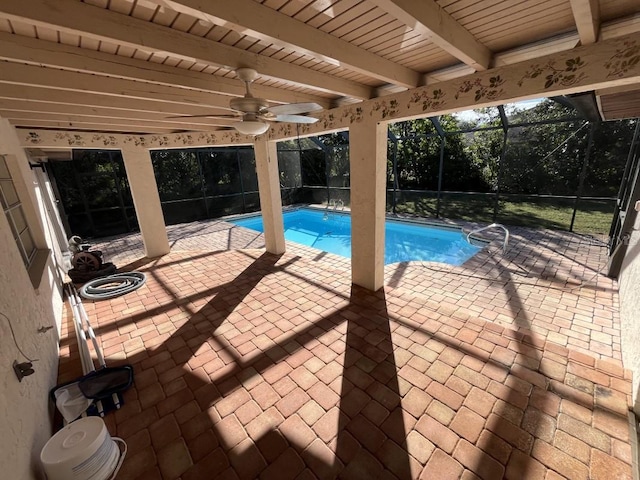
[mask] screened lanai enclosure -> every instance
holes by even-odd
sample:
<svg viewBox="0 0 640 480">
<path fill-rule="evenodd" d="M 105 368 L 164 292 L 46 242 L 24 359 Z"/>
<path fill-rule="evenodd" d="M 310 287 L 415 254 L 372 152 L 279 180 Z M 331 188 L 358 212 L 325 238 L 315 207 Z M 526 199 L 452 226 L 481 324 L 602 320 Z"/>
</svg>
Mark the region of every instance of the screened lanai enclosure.
<svg viewBox="0 0 640 480">
<path fill-rule="evenodd" d="M 626 166 L 633 161 L 634 133 L 638 124 L 637 120 L 590 121 L 588 111 L 575 107 L 571 99 L 543 99 L 390 124 L 388 129 L 387 176 L 387 209 L 389 213 L 439 219 L 489 222 L 599 234 L 608 234 L 616 208 L 618 191 Z M 258 183 L 253 147 L 156 150 L 151 155 L 166 225 L 259 211 Z M 51 161 L 50 165 L 64 212 L 67 233 L 91 238 L 136 231 L 137 223 L 120 151 L 74 150 L 71 161 Z M 346 132 L 278 142 L 278 157 L 283 205 L 314 204 L 330 206 L 349 206 L 349 136 Z"/>
</svg>

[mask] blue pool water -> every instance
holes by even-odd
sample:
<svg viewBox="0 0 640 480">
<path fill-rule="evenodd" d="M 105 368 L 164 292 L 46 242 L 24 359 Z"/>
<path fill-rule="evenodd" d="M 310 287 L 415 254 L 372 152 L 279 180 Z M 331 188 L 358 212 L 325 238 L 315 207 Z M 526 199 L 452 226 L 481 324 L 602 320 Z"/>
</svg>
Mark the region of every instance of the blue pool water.
<svg viewBox="0 0 640 480">
<path fill-rule="evenodd" d="M 414 260 L 441 262 L 453 265 L 460 265 L 477 253 L 482 247 L 470 245 L 459 230 L 422 225 L 392 220 L 387 220 L 385 228 L 385 264 Z M 349 215 L 312 209 L 297 209 L 283 213 L 286 240 L 298 243 L 350 258 L 351 254 L 351 224 Z M 237 225 L 263 233 L 262 217 L 260 215 L 228 221 Z"/>
</svg>

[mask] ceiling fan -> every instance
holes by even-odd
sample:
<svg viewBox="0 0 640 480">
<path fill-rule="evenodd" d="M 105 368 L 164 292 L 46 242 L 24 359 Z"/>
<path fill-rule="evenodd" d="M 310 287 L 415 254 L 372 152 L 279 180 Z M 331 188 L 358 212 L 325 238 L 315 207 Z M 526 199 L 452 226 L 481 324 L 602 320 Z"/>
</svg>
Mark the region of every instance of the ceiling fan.
<svg viewBox="0 0 640 480">
<path fill-rule="evenodd" d="M 265 133 L 269 127 L 269 122 L 283 122 L 308 124 L 318 122 L 317 118 L 305 116 L 300 114 L 321 111 L 323 107 L 315 103 L 296 103 L 270 106 L 266 99 L 254 97 L 251 92 L 250 85 L 258 76 L 256 70 L 249 68 L 238 68 L 235 73 L 245 84 L 245 95 L 241 97 L 235 97 L 230 100 L 229 107 L 238 113 L 226 115 L 198 115 L 174 117 L 168 118 L 236 118 L 240 121 L 232 125 L 238 132 L 248 135 L 259 135 Z"/>
</svg>

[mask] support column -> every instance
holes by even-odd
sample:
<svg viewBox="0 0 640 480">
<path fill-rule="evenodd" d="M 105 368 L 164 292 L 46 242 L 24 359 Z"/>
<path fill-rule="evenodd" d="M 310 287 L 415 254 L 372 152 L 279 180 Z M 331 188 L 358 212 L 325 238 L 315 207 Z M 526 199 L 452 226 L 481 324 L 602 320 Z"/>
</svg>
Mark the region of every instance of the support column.
<svg viewBox="0 0 640 480">
<path fill-rule="evenodd" d="M 279 177 L 279 172 L 276 142 L 269 142 L 265 140 L 255 140 L 254 145 L 258 179 L 259 195 L 263 222 L 266 251 L 275 254 L 281 254 L 285 252 L 285 245 L 281 195 Z"/>
<path fill-rule="evenodd" d="M 384 256 L 387 152 L 387 125 L 370 122 L 352 124 L 349 131 L 350 165 L 352 240 L 351 264 L 352 268 L 352 283 L 374 291 L 382 288 L 384 281 Z"/>
<path fill-rule="evenodd" d="M 145 149 L 132 149 L 130 150 L 122 150 L 122 155 L 133 200 L 138 223 L 141 231 L 146 256 L 151 258 L 160 256 L 169 253 L 170 249 L 157 186 L 152 165 L 149 151 Z"/>
</svg>

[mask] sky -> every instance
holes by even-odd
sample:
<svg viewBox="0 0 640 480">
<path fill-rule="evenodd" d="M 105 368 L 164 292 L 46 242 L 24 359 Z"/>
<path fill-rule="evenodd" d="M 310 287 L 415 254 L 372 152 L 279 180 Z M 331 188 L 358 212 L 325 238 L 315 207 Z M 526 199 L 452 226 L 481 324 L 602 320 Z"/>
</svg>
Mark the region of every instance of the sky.
<svg viewBox="0 0 640 480">
<path fill-rule="evenodd" d="M 509 114 L 511 109 L 515 108 L 520 109 L 529 109 L 534 107 L 546 99 L 544 98 L 537 98 L 523 101 L 515 103 L 506 104 L 505 107 L 506 113 Z M 475 121 L 480 117 L 477 113 L 472 110 L 468 110 L 459 112 L 453 114 L 457 119 L 465 121 Z"/>
</svg>

